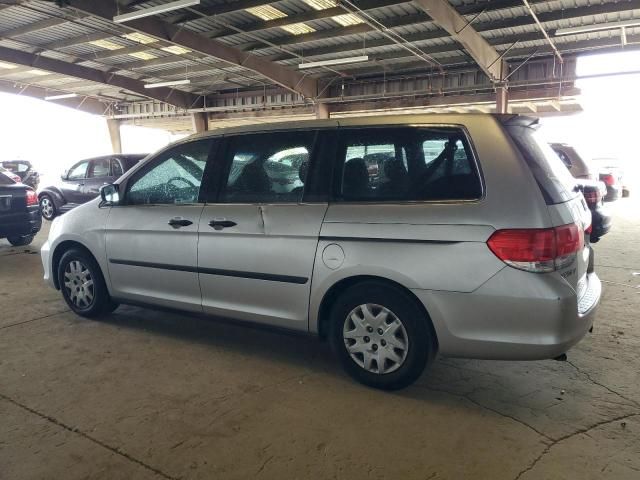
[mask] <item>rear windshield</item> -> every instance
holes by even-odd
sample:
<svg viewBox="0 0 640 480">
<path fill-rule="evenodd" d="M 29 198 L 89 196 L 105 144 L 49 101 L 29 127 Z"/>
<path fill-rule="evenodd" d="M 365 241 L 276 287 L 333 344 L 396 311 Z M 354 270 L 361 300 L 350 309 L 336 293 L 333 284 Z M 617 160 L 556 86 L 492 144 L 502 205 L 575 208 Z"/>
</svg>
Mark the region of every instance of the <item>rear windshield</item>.
<svg viewBox="0 0 640 480">
<path fill-rule="evenodd" d="M 530 126 L 516 125 L 506 125 L 506 129 L 517 145 L 534 176 L 542 192 L 547 204 L 556 204 L 565 202 L 575 197 L 578 193 L 574 179 L 562 161 L 545 140 L 540 133 Z"/>
<path fill-rule="evenodd" d="M 10 178 L 1 172 L 0 173 L 0 185 L 8 185 L 16 183 Z"/>
</svg>

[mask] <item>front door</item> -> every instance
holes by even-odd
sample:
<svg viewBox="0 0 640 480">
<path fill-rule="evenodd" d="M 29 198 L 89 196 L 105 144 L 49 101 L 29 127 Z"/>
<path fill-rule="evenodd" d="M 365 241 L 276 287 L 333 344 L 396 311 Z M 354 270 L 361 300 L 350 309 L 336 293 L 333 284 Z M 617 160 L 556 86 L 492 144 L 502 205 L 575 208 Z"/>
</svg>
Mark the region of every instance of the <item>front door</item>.
<svg viewBox="0 0 640 480">
<path fill-rule="evenodd" d="M 122 186 L 124 190 L 122 204 L 112 208 L 107 222 L 106 243 L 112 292 L 115 298 L 193 311 L 201 311 L 201 297 L 197 271 L 198 228 L 203 207 L 200 198 L 200 189 L 205 168 L 214 140 L 206 139 L 179 145 L 164 152 L 138 171 Z"/>
<path fill-rule="evenodd" d="M 317 132 L 306 131 L 245 135 L 228 138 L 220 178 L 220 191 L 215 201 L 205 204 L 201 218 L 198 251 L 198 263 L 204 311 L 212 314 L 306 331 L 308 327 L 308 305 L 312 272 L 321 224 L 327 208 L 326 201 L 303 203 L 303 194 Z"/>
<path fill-rule="evenodd" d="M 87 175 L 82 190 L 82 203 L 87 202 L 98 196 L 100 187 L 111 182 L 111 172 L 110 157 L 102 157 L 91 160 L 89 166 Z"/>
<path fill-rule="evenodd" d="M 84 160 L 71 167 L 66 177 L 63 177 L 61 188 L 61 190 L 67 203 L 74 205 L 84 203 L 83 196 L 83 189 L 87 177 L 90 160 Z"/>
</svg>

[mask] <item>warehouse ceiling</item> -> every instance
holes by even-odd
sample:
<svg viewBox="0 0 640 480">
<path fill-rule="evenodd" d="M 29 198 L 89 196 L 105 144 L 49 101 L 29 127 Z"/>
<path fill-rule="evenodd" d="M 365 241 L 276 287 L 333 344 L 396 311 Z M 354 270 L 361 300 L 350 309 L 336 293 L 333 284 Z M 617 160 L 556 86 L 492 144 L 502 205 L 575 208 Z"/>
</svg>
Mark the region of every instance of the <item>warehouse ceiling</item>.
<svg viewBox="0 0 640 480">
<path fill-rule="evenodd" d="M 636 48 L 640 42 L 640 0 L 622 1 L 586 0 L 529 1 L 523 0 L 417 0 L 409 3 L 384 0 L 288 0 L 272 2 L 253 0 L 220 1 L 203 0 L 197 5 L 118 24 L 112 17 L 170 3 L 172 0 L 59 0 L 0 0 L 0 90 L 43 98 L 68 94 L 76 95 L 56 102 L 95 113 L 131 119 L 146 118 L 162 125 L 161 118 L 175 117 L 177 126 L 192 111 L 211 111 L 220 119 L 238 120 L 237 111 L 278 109 L 274 117 L 288 114 L 282 108 L 294 109 L 302 115 L 312 115 L 319 103 L 350 104 L 349 112 L 375 109 L 377 100 L 385 108 L 410 108 L 416 105 L 490 104 L 488 95 L 498 87 L 510 88 L 516 98 L 536 109 L 541 98 L 555 109 L 574 94 L 575 57 L 576 53 Z M 563 35 L 557 31 L 573 27 L 607 24 L 623 22 L 630 26 Z M 300 63 L 350 61 L 359 56 L 363 61 L 299 69 Z M 155 88 L 145 88 L 150 84 L 180 81 L 184 84 Z M 534 75 L 530 65 L 539 65 Z"/>
</svg>

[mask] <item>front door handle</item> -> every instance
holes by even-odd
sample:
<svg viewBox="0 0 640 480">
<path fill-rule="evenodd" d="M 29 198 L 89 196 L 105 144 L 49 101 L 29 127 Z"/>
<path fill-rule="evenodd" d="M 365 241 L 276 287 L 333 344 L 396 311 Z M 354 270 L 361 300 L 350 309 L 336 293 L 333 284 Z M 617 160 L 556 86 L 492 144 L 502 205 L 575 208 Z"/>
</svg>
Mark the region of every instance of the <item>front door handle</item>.
<svg viewBox="0 0 640 480">
<path fill-rule="evenodd" d="M 215 229 L 216 230 L 223 230 L 221 229 L 232 227 L 237 225 L 236 223 L 230 220 L 224 219 L 214 219 L 209 222 L 209 225 Z"/>
<path fill-rule="evenodd" d="M 175 217 L 171 219 L 170 219 L 168 223 L 171 226 L 175 229 L 188 226 L 193 224 L 193 222 L 187 219 L 185 219 L 181 217 Z"/>
</svg>

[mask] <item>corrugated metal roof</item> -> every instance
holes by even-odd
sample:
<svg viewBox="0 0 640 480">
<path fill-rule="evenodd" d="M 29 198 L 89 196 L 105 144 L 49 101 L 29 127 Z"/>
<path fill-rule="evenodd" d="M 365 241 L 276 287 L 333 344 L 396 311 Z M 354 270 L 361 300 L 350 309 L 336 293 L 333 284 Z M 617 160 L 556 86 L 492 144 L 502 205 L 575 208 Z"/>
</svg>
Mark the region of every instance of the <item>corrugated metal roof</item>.
<svg viewBox="0 0 640 480">
<path fill-rule="evenodd" d="M 0 47 L 40 54 L 63 61 L 75 62 L 87 67 L 145 81 L 160 81 L 181 78 L 180 68 L 194 80 L 194 86 L 179 87 L 184 90 L 212 93 L 225 88 L 236 89 L 239 85 L 272 85 L 273 81 L 241 65 L 231 65 L 207 55 L 191 52 L 180 55 L 170 53 L 160 48 L 172 45 L 170 39 L 129 52 L 126 48 L 141 46 L 137 42 L 121 37 L 131 29 L 102 18 L 76 14 L 71 9 L 61 9 L 50 2 L 26 1 L 22 4 L 0 10 Z M 279 63 L 295 70 L 303 57 L 305 61 L 347 57 L 364 51 L 376 60 L 367 64 L 343 66 L 335 70 L 357 76 L 361 70 L 373 66 L 382 72 L 384 66 L 392 66 L 394 73 L 399 73 L 411 61 L 410 54 L 402 46 L 387 39 L 382 32 L 363 23 L 350 27 L 344 27 L 330 17 L 309 19 L 304 22 L 314 32 L 306 35 L 293 35 L 282 28 L 283 22 L 279 19 L 276 24 L 262 23 L 257 16 L 242 9 L 233 11 L 233 7 L 243 5 L 238 1 L 203 0 L 198 10 L 214 9 L 220 13 L 212 17 L 193 16 L 181 27 L 214 39 L 226 45 L 245 48 L 259 56 L 280 58 Z M 500 51 L 504 51 L 514 39 L 521 38 L 512 52 L 523 52 L 527 49 L 541 48 L 547 54 L 546 43 L 526 8 L 518 1 L 497 3 L 487 0 L 450 0 L 451 4 L 469 13 L 465 17 Z M 373 1 L 375 7 L 366 13 L 382 25 L 390 25 L 390 30 L 443 63 L 450 61 L 457 65 L 470 60 L 462 55 L 463 49 L 426 16 L 418 6 L 411 2 L 390 2 L 385 7 Z M 640 2 L 636 0 L 621 2 L 613 0 L 551 0 L 532 3 L 534 10 L 547 20 L 543 21 L 545 28 L 552 32 L 556 29 L 640 18 Z M 592 48 L 586 41 L 600 47 L 620 43 L 620 32 L 613 30 L 558 37 L 553 38 L 560 49 L 585 50 Z M 302 0 L 283 0 L 269 3 L 294 23 L 300 15 L 323 16 Z M 59 19 L 59 24 L 21 33 L 13 38 L 2 38 L 16 29 L 26 28 L 51 19 Z M 25 77 L 6 69 L 0 69 L 0 79 L 26 78 L 38 85 L 38 76 Z M 97 38 L 102 38 L 123 48 L 122 54 L 88 41 Z M 195 11 L 191 9 L 163 14 L 157 17 L 169 21 Z M 42 79 L 41 84 L 64 86 L 64 76 L 56 79 Z M 164 4 L 167 0 L 149 0 L 138 5 L 135 9 Z M 318 77 L 336 75 L 327 69 L 317 69 L 310 73 Z M 627 35 L 638 37 L 640 28 L 627 28 Z M 68 43 L 52 51 L 46 48 L 61 42 Z"/>
</svg>

